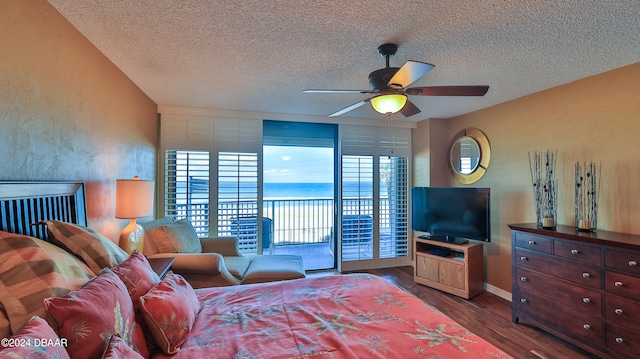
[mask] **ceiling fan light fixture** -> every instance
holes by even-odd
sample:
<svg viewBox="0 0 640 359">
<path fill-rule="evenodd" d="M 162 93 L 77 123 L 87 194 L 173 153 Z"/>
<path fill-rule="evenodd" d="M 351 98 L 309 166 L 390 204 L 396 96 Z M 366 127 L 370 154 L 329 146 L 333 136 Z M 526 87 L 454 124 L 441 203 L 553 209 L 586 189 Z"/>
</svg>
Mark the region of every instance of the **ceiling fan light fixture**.
<svg viewBox="0 0 640 359">
<path fill-rule="evenodd" d="M 394 114 L 400 111 L 405 105 L 407 101 L 406 95 L 402 94 L 383 94 L 375 97 L 370 100 L 372 106 L 374 110 L 382 114 Z"/>
</svg>

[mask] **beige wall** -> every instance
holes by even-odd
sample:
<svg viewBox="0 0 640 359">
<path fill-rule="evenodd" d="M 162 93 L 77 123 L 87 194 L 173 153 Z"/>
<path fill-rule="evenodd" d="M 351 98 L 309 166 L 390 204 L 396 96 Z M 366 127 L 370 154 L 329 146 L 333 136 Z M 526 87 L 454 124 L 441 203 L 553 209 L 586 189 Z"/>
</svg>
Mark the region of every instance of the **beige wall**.
<svg viewBox="0 0 640 359">
<path fill-rule="evenodd" d="M 154 179 L 157 141 L 157 106 L 133 83 L 55 10 L 50 4 L 43 0 L 2 0 L 0 4 L 0 138 L 0 180 L 86 180 L 87 204 L 89 225 L 115 241 L 127 221 L 114 219 L 115 178 L 132 178 L 135 174 L 144 179 Z"/>
<path fill-rule="evenodd" d="M 574 167 L 576 162 L 593 161 L 602 164 L 601 193 L 598 216 L 598 229 L 640 234 L 640 80 L 640 62 L 632 65 L 601 74 L 446 121 L 447 125 L 441 126 L 443 120 L 426 120 L 420 124 L 414 135 L 414 167 L 422 168 L 427 161 L 425 154 L 433 160 L 429 181 L 422 178 L 424 171 L 417 171 L 413 182 L 422 185 L 456 185 L 449 177 L 445 179 L 439 174 L 448 173 L 445 160 L 448 142 L 457 131 L 466 127 L 479 127 L 487 136 L 491 145 L 491 162 L 485 177 L 471 186 L 490 187 L 492 191 L 492 241 L 485 246 L 486 283 L 511 292 L 511 252 L 509 223 L 535 222 L 535 205 L 533 201 L 528 155 L 534 151 L 558 150 L 557 170 L 559 186 L 558 223 L 574 226 Z M 433 127 L 436 122 L 438 133 L 427 133 L 423 128 Z M 432 139 L 446 137 L 445 145 Z M 427 135 L 432 141 L 422 141 Z"/>
</svg>

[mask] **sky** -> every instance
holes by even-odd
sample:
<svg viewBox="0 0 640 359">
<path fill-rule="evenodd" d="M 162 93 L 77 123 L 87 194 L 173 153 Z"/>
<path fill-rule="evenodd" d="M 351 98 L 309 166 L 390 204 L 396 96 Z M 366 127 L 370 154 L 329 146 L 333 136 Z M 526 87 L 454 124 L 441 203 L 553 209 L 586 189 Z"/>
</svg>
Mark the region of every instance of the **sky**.
<svg viewBox="0 0 640 359">
<path fill-rule="evenodd" d="M 263 146 L 263 161 L 264 183 L 329 183 L 333 182 L 334 171 L 333 160 L 333 148 L 307 147 L 281 146 Z"/>
</svg>

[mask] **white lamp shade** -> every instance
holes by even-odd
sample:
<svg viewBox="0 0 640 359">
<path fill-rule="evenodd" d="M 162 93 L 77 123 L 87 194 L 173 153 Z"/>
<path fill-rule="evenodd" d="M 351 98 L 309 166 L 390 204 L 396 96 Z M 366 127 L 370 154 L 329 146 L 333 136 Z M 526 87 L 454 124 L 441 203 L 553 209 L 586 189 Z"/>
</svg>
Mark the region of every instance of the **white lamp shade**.
<svg viewBox="0 0 640 359">
<path fill-rule="evenodd" d="M 128 219 L 146 217 L 153 214 L 154 182 L 152 181 L 133 179 L 122 179 L 116 181 L 116 218 Z"/>
<path fill-rule="evenodd" d="M 405 105 L 407 101 L 406 95 L 402 94 L 387 94 L 377 96 L 371 99 L 371 104 L 374 109 L 378 112 L 382 114 L 391 114 L 396 113 L 402 109 Z"/>
</svg>

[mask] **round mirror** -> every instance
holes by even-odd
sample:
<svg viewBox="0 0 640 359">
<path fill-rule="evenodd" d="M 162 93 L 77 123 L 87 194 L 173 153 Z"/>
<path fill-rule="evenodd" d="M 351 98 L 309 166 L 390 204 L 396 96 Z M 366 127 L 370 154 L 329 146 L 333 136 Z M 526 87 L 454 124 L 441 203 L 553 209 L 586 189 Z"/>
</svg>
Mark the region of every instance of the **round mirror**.
<svg viewBox="0 0 640 359">
<path fill-rule="evenodd" d="M 479 180 L 484 174 L 489 164 L 490 154 L 489 141 L 482 131 L 476 128 L 467 128 L 458 132 L 453 138 L 449 146 L 448 157 L 449 170 L 454 178 L 461 183 L 466 184 L 470 184 Z"/>
<path fill-rule="evenodd" d="M 452 144 L 449 156 L 451 161 L 450 166 L 457 172 L 464 175 L 472 173 L 476 170 L 479 163 L 480 153 L 480 149 L 478 143 L 472 138 L 464 135 Z"/>
</svg>

